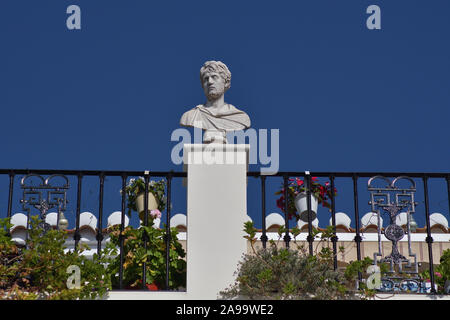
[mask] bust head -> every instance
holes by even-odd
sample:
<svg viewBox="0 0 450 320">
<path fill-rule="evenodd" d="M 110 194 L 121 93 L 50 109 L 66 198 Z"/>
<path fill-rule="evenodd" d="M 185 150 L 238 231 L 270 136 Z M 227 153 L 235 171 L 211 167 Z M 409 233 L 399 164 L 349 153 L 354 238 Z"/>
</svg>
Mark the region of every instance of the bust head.
<svg viewBox="0 0 450 320">
<path fill-rule="evenodd" d="M 229 70 L 225 64 L 219 61 L 206 61 L 200 70 L 200 80 L 204 91 L 207 98 L 211 100 L 216 99 L 222 95 L 230 88 L 231 84 L 231 74 Z"/>
<path fill-rule="evenodd" d="M 200 128 L 206 131 L 202 141 L 207 142 L 226 143 L 226 132 L 230 131 L 243 130 L 250 127 L 250 119 L 246 113 L 229 104 L 224 102 L 224 93 L 230 88 L 231 80 L 231 73 L 225 64 L 219 61 L 206 61 L 200 70 L 200 81 L 208 101 L 206 103 L 197 105 L 196 107 L 184 113 L 180 120 L 180 124 L 183 126 Z"/>
</svg>

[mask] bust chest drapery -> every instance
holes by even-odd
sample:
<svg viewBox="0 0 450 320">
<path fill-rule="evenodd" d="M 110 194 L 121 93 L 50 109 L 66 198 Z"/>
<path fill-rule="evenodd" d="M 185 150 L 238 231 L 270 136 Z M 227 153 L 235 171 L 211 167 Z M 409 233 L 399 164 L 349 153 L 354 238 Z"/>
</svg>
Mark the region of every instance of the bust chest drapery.
<svg viewBox="0 0 450 320">
<path fill-rule="evenodd" d="M 227 104 L 219 110 L 208 108 L 203 105 L 198 105 L 192 109 L 184 113 L 179 123 L 184 126 L 191 126 L 200 128 L 205 130 L 209 130 L 213 129 L 218 130 L 232 131 L 237 130 L 243 130 L 250 127 L 250 120 L 247 114 L 230 104 Z"/>
</svg>

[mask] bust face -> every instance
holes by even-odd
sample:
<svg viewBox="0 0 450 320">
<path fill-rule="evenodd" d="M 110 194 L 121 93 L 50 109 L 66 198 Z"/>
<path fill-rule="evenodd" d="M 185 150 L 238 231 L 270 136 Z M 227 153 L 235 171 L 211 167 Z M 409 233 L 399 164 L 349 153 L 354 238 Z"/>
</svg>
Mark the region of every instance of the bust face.
<svg viewBox="0 0 450 320">
<path fill-rule="evenodd" d="M 225 80 L 219 73 L 213 72 L 208 72 L 203 76 L 202 83 L 205 95 L 206 95 L 208 99 L 216 99 L 225 93 Z"/>
</svg>

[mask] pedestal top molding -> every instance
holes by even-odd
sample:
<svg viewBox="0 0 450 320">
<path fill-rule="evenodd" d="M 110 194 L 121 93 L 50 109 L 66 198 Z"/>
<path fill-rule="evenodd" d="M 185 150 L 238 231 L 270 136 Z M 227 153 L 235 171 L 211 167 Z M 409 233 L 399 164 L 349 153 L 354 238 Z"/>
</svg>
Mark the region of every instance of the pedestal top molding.
<svg viewBox="0 0 450 320">
<path fill-rule="evenodd" d="M 220 165 L 246 165 L 248 168 L 249 160 L 249 155 L 250 145 L 244 144 L 224 144 L 213 143 L 209 144 L 184 144 L 183 155 L 184 170 L 186 170 L 185 165 L 189 164 Z"/>
</svg>

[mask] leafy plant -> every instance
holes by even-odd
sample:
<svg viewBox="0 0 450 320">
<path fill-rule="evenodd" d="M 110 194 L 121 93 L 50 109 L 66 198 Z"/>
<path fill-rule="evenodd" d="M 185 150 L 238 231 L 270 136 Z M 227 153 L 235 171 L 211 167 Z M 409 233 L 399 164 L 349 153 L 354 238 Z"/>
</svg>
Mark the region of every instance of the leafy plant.
<svg viewBox="0 0 450 320">
<path fill-rule="evenodd" d="M 445 288 L 446 281 L 450 281 L 450 249 L 446 249 L 441 256 L 440 260 L 440 264 L 435 268 L 434 275 L 435 282 L 438 286 L 438 293 L 442 294 L 446 293 Z M 430 281 L 430 276 L 429 269 L 421 273 L 421 277 L 427 281 Z"/>
<path fill-rule="evenodd" d="M 450 249 L 445 249 L 447 250 L 444 250 L 442 255 L 440 259 L 440 264 L 438 268 L 440 273 L 441 273 L 444 281 L 446 280 L 450 280 Z"/>
<path fill-rule="evenodd" d="M 294 217 L 299 221 L 299 215 L 298 215 L 294 200 L 298 194 L 306 192 L 306 186 L 303 179 L 298 178 L 290 178 L 289 180 L 287 192 L 288 202 L 288 219 Z M 335 187 L 333 191 L 329 182 L 325 182 L 325 184 L 320 184 L 317 177 L 311 177 L 311 181 L 310 190 L 312 195 L 318 199 L 318 203 L 321 203 L 323 207 L 326 207 L 331 210 L 331 205 L 328 201 L 332 196 L 334 191 L 334 196 L 337 196 L 337 191 Z M 281 195 L 279 199 L 277 199 L 277 207 L 281 209 L 285 213 L 285 203 L 284 184 L 282 184 L 280 190 L 275 193 L 277 195 Z"/>
<path fill-rule="evenodd" d="M 246 222 L 243 230 L 248 234 L 244 237 L 249 240 L 253 251 L 251 254 L 245 254 L 239 264 L 236 281 L 234 284 L 220 293 L 223 299 L 241 298 L 256 299 L 334 299 L 355 299 L 356 297 L 346 286 L 343 274 L 334 270 L 330 258 L 330 252 L 328 247 L 323 247 L 319 255 L 312 256 L 308 254 L 303 246 L 298 245 L 297 250 L 278 248 L 275 241 L 271 240 L 269 248 L 256 250 L 254 246 L 256 230 L 251 222 Z M 293 230 L 293 235 L 298 235 L 298 230 Z M 279 234 L 283 233 L 282 229 Z"/>
<path fill-rule="evenodd" d="M 150 227 L 145 226 L 141 226 L 137 229 L 130 226 L 126 227 L 123 232 L 123 282 L 126 287 L 131 288 L 141 288 L 142 284 L 143 266 L 145 261 L 146 267 L 146 285 L 156 285 L 158 289 L 165 287 L 166 271 L 166 230 L 151 227 L 152 221 L 149 222 Z M 169 254 L 170 258 L 169 267 L 169 287 L 172 289 L 178 289 L 186 286 L 186 269 L 185 252 L 181 245 L 177 239 L 177 228 L 171 228 L 170 233 L 170 243 Z M 111 239 L 106 248 L 107 254 L 115 257 L 108 267 L 113 287 L 117 288 L 119 285 L 119 276 L 120 256 L 118 255 L 121 241 L 119 225 L 111 227 L 110 238 Z M 146 249 L 144 246 L 144 236 L 147 240 L 147 244 Z"/>
<path fill-rule="evenodd" d="M 129 183 L 125 186 L 125 191 L 127 198 L 127 213 L 130 217 L 132 211 L 137 211 L 137 207 L 136 200 L 139 194 L 145 192 L 145 181 L 143 177 L 140 177 L 136 179 L 130 179 Z M 165 180 L 153 181 L 155 180 L 150 180 L 148 186 L 148 191 L 152 193 L 155 197 L 158 203 L 158 207 L 159 213 L 165 209 L 167 202 L 165 195 L 165 190 L 166 184 Z M 122 192 L 122 190 L 119 191 Z"/>
<path fill-rule="evenodd" d="M 38 226 L 41 221 L 38 217 L 31 217 L 31 227 L 28 231 L 28 238 L 25 247 L 19 247 L 12 241 L 8 231 L 11 226 L 8 219 L 0 219 L 0 299 L 81 299 L 88 298 L 92 299 L 104 295 L 111 286 L 110 277 L 105 266 L 110 260 L 105 256 L 93 255 L 92 260 L 81 254 L 88 247 L 81 247 L 76 250 L 66 250 L 65 244 L 67 233 L 61 230 L 50 230 L 45 233 Z M 79 288 L 68 288 L 67 282 L 70 275 L 67 271 L 69 266 L 78 266 L 81 274 Z"/>
</svg>

